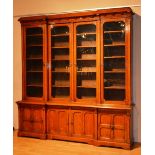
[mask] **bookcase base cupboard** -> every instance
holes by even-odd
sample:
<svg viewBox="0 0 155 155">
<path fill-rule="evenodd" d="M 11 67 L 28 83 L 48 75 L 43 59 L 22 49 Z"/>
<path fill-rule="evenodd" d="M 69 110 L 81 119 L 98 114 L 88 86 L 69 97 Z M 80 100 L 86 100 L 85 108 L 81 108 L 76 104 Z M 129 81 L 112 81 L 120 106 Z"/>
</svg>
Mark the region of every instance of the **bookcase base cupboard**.
<svg viewBox="0 0 155 155">
<path fill-rule="evenodd" d="M 132 145 L 132 59 L 132 17 L 133 13 L 130 8 L 117 8 L 111 9 L 52 15 L 29 17 L 20 18 L 22 35 L 22 101 L 17 101 L 19 116 L 19 127 L 18 136 L 22 136 L 33 137 L 43 139 L 55 139 L 79 142 L 83 142 L 98 146 L 105 146 L 120 147 L 126 149 L 130 149 Z"/>
</svg>

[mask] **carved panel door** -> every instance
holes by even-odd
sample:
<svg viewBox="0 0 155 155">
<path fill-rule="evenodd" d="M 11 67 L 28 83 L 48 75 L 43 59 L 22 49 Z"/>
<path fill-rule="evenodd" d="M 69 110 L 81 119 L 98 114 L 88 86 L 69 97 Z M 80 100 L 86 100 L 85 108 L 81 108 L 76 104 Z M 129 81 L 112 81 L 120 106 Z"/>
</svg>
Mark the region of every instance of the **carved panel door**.
<svg viewBox="0 0 155 155">
<path fill-rule="evenodd" d="M 22 106 L 20 109 L 19 116 L 20 114 L 20 130 L 24 132 L 42 133 L 44 133 L 45 129 L 45 117 L 44 119 L 45 114 L 45 110 L 43 108 L 35 106 Z"/>
<path fill-rule="evenodd" d="M 98 120 L 98 136 L 99 140 L 104 140 L 108 141 L 112 139 L 112 132 L 111 128 L 112 122 L 112 114 L 108 113 L 99 113 Z"/>
<path fill-rule="evenodd" d="M 93 139 L 95 135 L 95 115 L 94 111 L 88 110 L 72 110 L 71 113 L 71 136 L 76 137 L 86 138 Z"/>
<path fill-rule="evenodd" d="M 69 118 L 68 109 L 64 109 L 50 108 L 49 110 L 48 108 L 47 115 L 47 133 L 55 136 L 68 136 L 69 132 Z"/>
<path fill-rule="evenodd" d="M 113 133 L 112 137 L 114 141 L 121 142 L 128 142 L 129 136 L 129 127 L 130 129 L 129 124 L 130 124 L 129 121 L 130 123 L 129 116 L 127 114 L 115 113 L 113 116 L 113 126 L 112 124 Z"/>
<path fill-rule="evenodd" d="M 130 122 L 129 118 L 125 112 L 100 112 L 98 118 L 98 139 L 101 140 L 108 141 L 123 142 L 127 142 L 129 138 L 129 126 Z"/>
</svg>

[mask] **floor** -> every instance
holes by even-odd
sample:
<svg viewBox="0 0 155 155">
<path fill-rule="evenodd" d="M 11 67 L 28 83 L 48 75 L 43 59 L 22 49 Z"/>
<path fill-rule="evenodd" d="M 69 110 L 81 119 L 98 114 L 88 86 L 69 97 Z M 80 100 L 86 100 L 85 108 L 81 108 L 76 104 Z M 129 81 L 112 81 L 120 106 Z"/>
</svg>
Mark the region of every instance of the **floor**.
<svg viewBox="0 0 155 155">
<path fill-rule="evenodd" d="M 70 142 L 54 140 L 41 140 L 33 138 L 31 138 L 17 137 L 17 131 L 14 131 L 14 155 L 140 155 L 141 153 L 141 149 L 139 144 L 135 145 L 133 149 L 131 151 L 129 150 L 119 149 L 115 148 L 103 147 L 98 147 L 91 145 L 80 143 Z"/>
</svg>

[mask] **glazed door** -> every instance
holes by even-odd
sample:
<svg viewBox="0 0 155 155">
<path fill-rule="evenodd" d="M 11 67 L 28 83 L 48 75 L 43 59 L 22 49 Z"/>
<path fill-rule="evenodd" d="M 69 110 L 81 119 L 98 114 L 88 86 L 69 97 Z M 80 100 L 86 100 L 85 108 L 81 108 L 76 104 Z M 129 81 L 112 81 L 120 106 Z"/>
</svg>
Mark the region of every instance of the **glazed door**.
<svg viewBox="0 0 155 155">
<path fill-rule="evenodd" d="M 73 46 L 72 40 L 73 42 L 72 35 L 73 37 L 72 30 L 72 25 L 70 24 L 57 24 L 53 25 L 49 25 L 49 30 L 48 28 L 49 34 L 49 63 L 51 67 L 49 69 L 49 98 L 54 101 L 65 101 L 63 100 L 71 101 L 72 99 L 72 79 L 73 57 L 72 45 Z"/>
<path fill-rule="evenodd" d="M 24 26 L 23 31 L 24 35 L 23 42 L 23 60 L 24 58 L 23 65 L 23 81 L 24 87 L 22 87 L 26 89 L 23 89 L 23 98 L 30 99 L 36 99 L 34 100 L 43 99 L 41 100 L 45 99 L 46 95 L 46 88 L 44 87 L 46 83 L 46 38 L 46 26 L 44 25 L 34 25 L 32 26 Z"/>
<path fill-rule="evenodd" d="M 96 22 L 90 22 L 76 23 L 74 26 L 74 40 L 75 44 L 74 49 L 74 76 L 75 100 L 78 101 L 91 101 L 91 103 L 96 102 L 99 97 L 99 82 L 99 64 L 98 66 L 99 61 L 98 56 L 99 58 L 99 44 L 98 46 L 99 40 L 99 26 L 98 22 L 94 21 Z"/>
<path fill-rule="evenodd" d="M 130 40 L 128 35 L 129 35 L 128 31 L 130 31 L 127 23 L 125 19 L 109 20 L 103 19 L 105 20 L 101 22 L 101 48 L 102 46 L 101 55 L 101 96 L 102 102 L 109 103 L 118 103 L 124 103 L 129 97 L 130 93 L 129 89 L 130 77 L 127 75 L 131 75 L 129 74 L 130 68 Z"/>
</svg>

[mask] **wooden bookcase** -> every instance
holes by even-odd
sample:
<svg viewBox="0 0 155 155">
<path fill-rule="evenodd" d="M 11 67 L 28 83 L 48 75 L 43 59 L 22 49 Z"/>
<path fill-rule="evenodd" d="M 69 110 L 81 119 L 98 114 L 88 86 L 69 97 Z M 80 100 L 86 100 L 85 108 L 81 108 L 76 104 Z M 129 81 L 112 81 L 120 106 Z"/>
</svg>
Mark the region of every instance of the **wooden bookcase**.
<svg viewBox="0 0 155 155">
<path fill-rule="evenodd" d="M 22 33 L 22 63 L 23 73 L 22 71 L 23 87 L 22 91 L 23 96 L 22 101 L 17 102 L 19 109 L 19 130 L 18 135 L 21 136 L 35 137 L 43 139 L 57 139 L 84 142 L 98 146 L 106 146 L 121 147 L 126 149 L 130 149 L 132 145 L 132 94 L 131 90 L 132 80 L 132 73 L 131 69 L 132 63 L 131 57 L 132 53 L 131 49 L 132 45 L 132 17 L 133 13 L 130 8 L 119 8 L 117 9 L 112 9 L 63 14 L 32 17 L 25 17 L 18 19 L 21 23 Z"/>
</svg>

